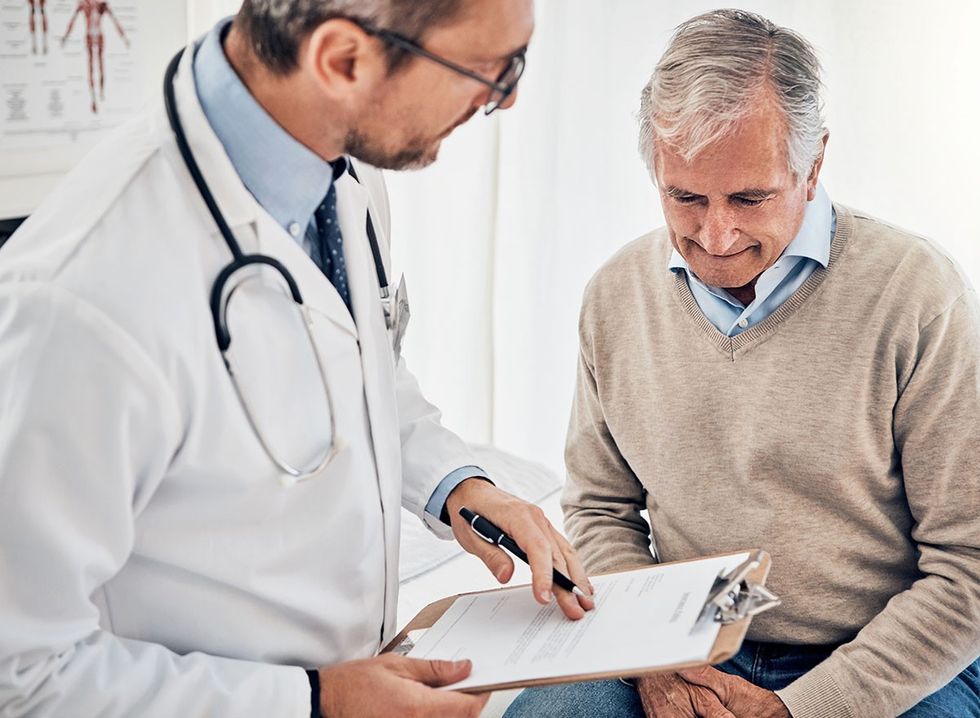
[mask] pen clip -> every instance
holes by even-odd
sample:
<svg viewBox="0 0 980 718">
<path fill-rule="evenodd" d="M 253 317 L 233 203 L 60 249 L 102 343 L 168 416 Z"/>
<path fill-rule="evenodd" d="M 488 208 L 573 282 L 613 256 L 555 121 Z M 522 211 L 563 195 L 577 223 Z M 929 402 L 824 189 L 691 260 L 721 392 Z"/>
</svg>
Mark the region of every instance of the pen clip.
<svg viewBox="0 0 980 718">
<path fill-rule="evenodd" d="M 476 523 L 480 517 L 478 514 L 474 514 L 470 521 L 470 525 L 473 531 L 482 539 L 492 544 L 496 543 L 489 537 L 485 535 L 476 527 Z"/>
<path fill-rule="evenodd" d="M 506 534 L 502 531 L 500 532 L 496 539 L 493 538 L 482 531 L 476 526 L 476 522 L 481 518 L 477 513 L 471 521 L 470 524 L 476 534 L 489 543 L 493 545 L 500 545 L 501 541 Z"/>
<path fill-rule="evenodd" d="M 491 527 L 499 531 L 499 535 L 495 539 L 485 532 L 486 524 L 489 522 L 478 514 L 464 507 L 460 509 L 460 515 L 467 521 L 474 532 L 481 538 L 491 544 L 499 546 L 505 535 L 504 532 L 491 524 Z M 481 522 L 485 525 L 483 529 L 477 524 Z"/>
</svg>

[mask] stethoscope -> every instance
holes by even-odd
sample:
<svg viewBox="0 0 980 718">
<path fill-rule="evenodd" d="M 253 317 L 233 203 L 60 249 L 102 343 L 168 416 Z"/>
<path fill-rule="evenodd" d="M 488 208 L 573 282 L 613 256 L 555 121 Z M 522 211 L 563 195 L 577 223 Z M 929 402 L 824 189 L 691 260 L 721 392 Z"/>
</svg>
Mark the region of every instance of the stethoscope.
<svg viewBox="0 0 980 718">
<path fill-rule="evenodd" d="M 164 102 L 167 116 L 183 161 L 233 257 L 219 273 L 211 288 L 210 306 L 216 339 L 226 369 L 252 429 L 267 455 L 282 472 L 281 481 L 286 487 L 321 473 L 345 445 L 336 432 L 333 402 L 323 363 L 314 340 L 312 329 L 312 316 L 303 301 L 298 284 L 283 264 L 275 258 L 256 253 L 248 254 L 243 252 L 225 219 L 193 155 L 177 112 L 175 96 L 174 78 L 185 49 L 181 49 L 169 63 L 164 80 Z M 288 289 L 288 293 L 302 315 L 307 337 L 316 360 L 329 412 L 331 431 L 330 446 L 322 452 L 312 468 L 297 468 L 277 455 L 260 429 L 248 400 L 237 379 L 228 350 L 232 340 L 227 321 L 228 308 L 236 286 L 225 292 L 233 276 L 242 270 L 255 265 L 267 266 L 279 275 Z M 375 265 L 379 286 L 379 292 L 387 329 L 391 331 L 392 309 L 388 281 L 374 225 L 368 210 L 366 222 L 366 229 Z M 348 170 L 355 181 L 360 182 L 352 165 L 348 162 Z"/>
</svg>

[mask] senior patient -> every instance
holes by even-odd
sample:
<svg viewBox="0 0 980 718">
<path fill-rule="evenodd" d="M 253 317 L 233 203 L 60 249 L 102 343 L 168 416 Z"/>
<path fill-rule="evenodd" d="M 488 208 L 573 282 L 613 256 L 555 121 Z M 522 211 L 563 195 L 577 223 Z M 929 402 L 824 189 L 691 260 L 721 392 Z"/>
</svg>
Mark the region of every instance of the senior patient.
<svg viewBox="0 0 980 718">
<path fill-rule="evenodd" d="M 660 192 L 667 226 L 629 244 L 600 270 L 586 290 L 580 325 L 580 365 L 566 454 L 569 478 L 563 498 L 568 531 L 591 573 L 763 546 L 774 558 L 769 584 L 783 599 L 783 607 L 754 619 L 743 649 L 730 661 L 714 668 L 640 679 L 636 689 L 615 681 L 530 690 L 518 697 L 507 716 L 788 716 L 980 716 L 980 422 L 980 312 L 974 290 L 937 245 L 831 201 L 818 181 L 828 135 L 821 118 L 819 62 L 804 38 L 759 16 L 739 11 L 716 11 L 680 25 L 641 97 L 641 149 Z"/>
</svg>

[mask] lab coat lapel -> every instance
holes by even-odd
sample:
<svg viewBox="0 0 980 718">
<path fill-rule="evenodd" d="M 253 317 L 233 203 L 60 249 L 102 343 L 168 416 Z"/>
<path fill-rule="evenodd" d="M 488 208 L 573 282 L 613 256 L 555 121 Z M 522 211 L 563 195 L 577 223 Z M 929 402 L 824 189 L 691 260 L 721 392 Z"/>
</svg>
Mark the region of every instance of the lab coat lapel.
<svg viewBox="0 0 980 718">
<path fill-rule="evenodd" d="M 388 582 L 385 633 L 389 635 L 395 619 L 394 607 L 397 571 L 400 512 L 400 440 L 395 391 L 395 369 L 379 293 L 379 284 L 366 230 L 368 198 L 365 188 L 346 173 L 337 183 L 339 219 L 343 236 L 354 313 L 360 341 L 365 393 L 378 472 L 384 516 Z"/>
<path fill-rule="evenodd" d="M 209 124 L 198 99 L 192 68 L 194 49 L 193 44 L 185 49 L 174 79 L 175 96 L 179 117 L 195 160 L 226 221 L 232 228 L 254 222 L 258 207 L 257 203 L 242 183 L 220 141 Z M 165 145 L 171 147 L 179 171 L 185 174 L 188 191 L 196 194 L 190 175 L 179 155 L 175 140 Z M 164 113 L 157 113 L 163 124 L 159 129 L 168 137 L 174 138 Z M 196 203 L 200 208 L 203 221 L 213 224 L 205 204 L 199 198 Z"/>
</svg>

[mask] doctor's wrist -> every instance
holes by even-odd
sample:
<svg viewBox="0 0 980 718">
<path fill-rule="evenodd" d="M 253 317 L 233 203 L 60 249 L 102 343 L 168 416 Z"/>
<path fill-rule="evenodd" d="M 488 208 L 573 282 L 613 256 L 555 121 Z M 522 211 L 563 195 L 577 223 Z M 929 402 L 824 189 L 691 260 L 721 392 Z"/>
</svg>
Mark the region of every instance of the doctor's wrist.
<svg viewBox="0 0 980 718">
<path fill-rule="evenodd" d="M 451 526 L 451 521 L 452 511 L 450 507 L 450 498 L 455 494 L 459 497 L 459 489 L 469 482 L 483 482 L 495 487 L 494 482 L 487 477 L 483 476 L 470 476 L 459 483 L 447 497 L 440 514 L 440 521 L 446 525 Z"/>
<path fill-rule="evenodd" d="M 310 718 L 323 718 L 320 703 L 320 678 L 318 670 L 307 670 L 306 672 L 309 680 L 311 692 L 311 707 Z"/>
</svg>

